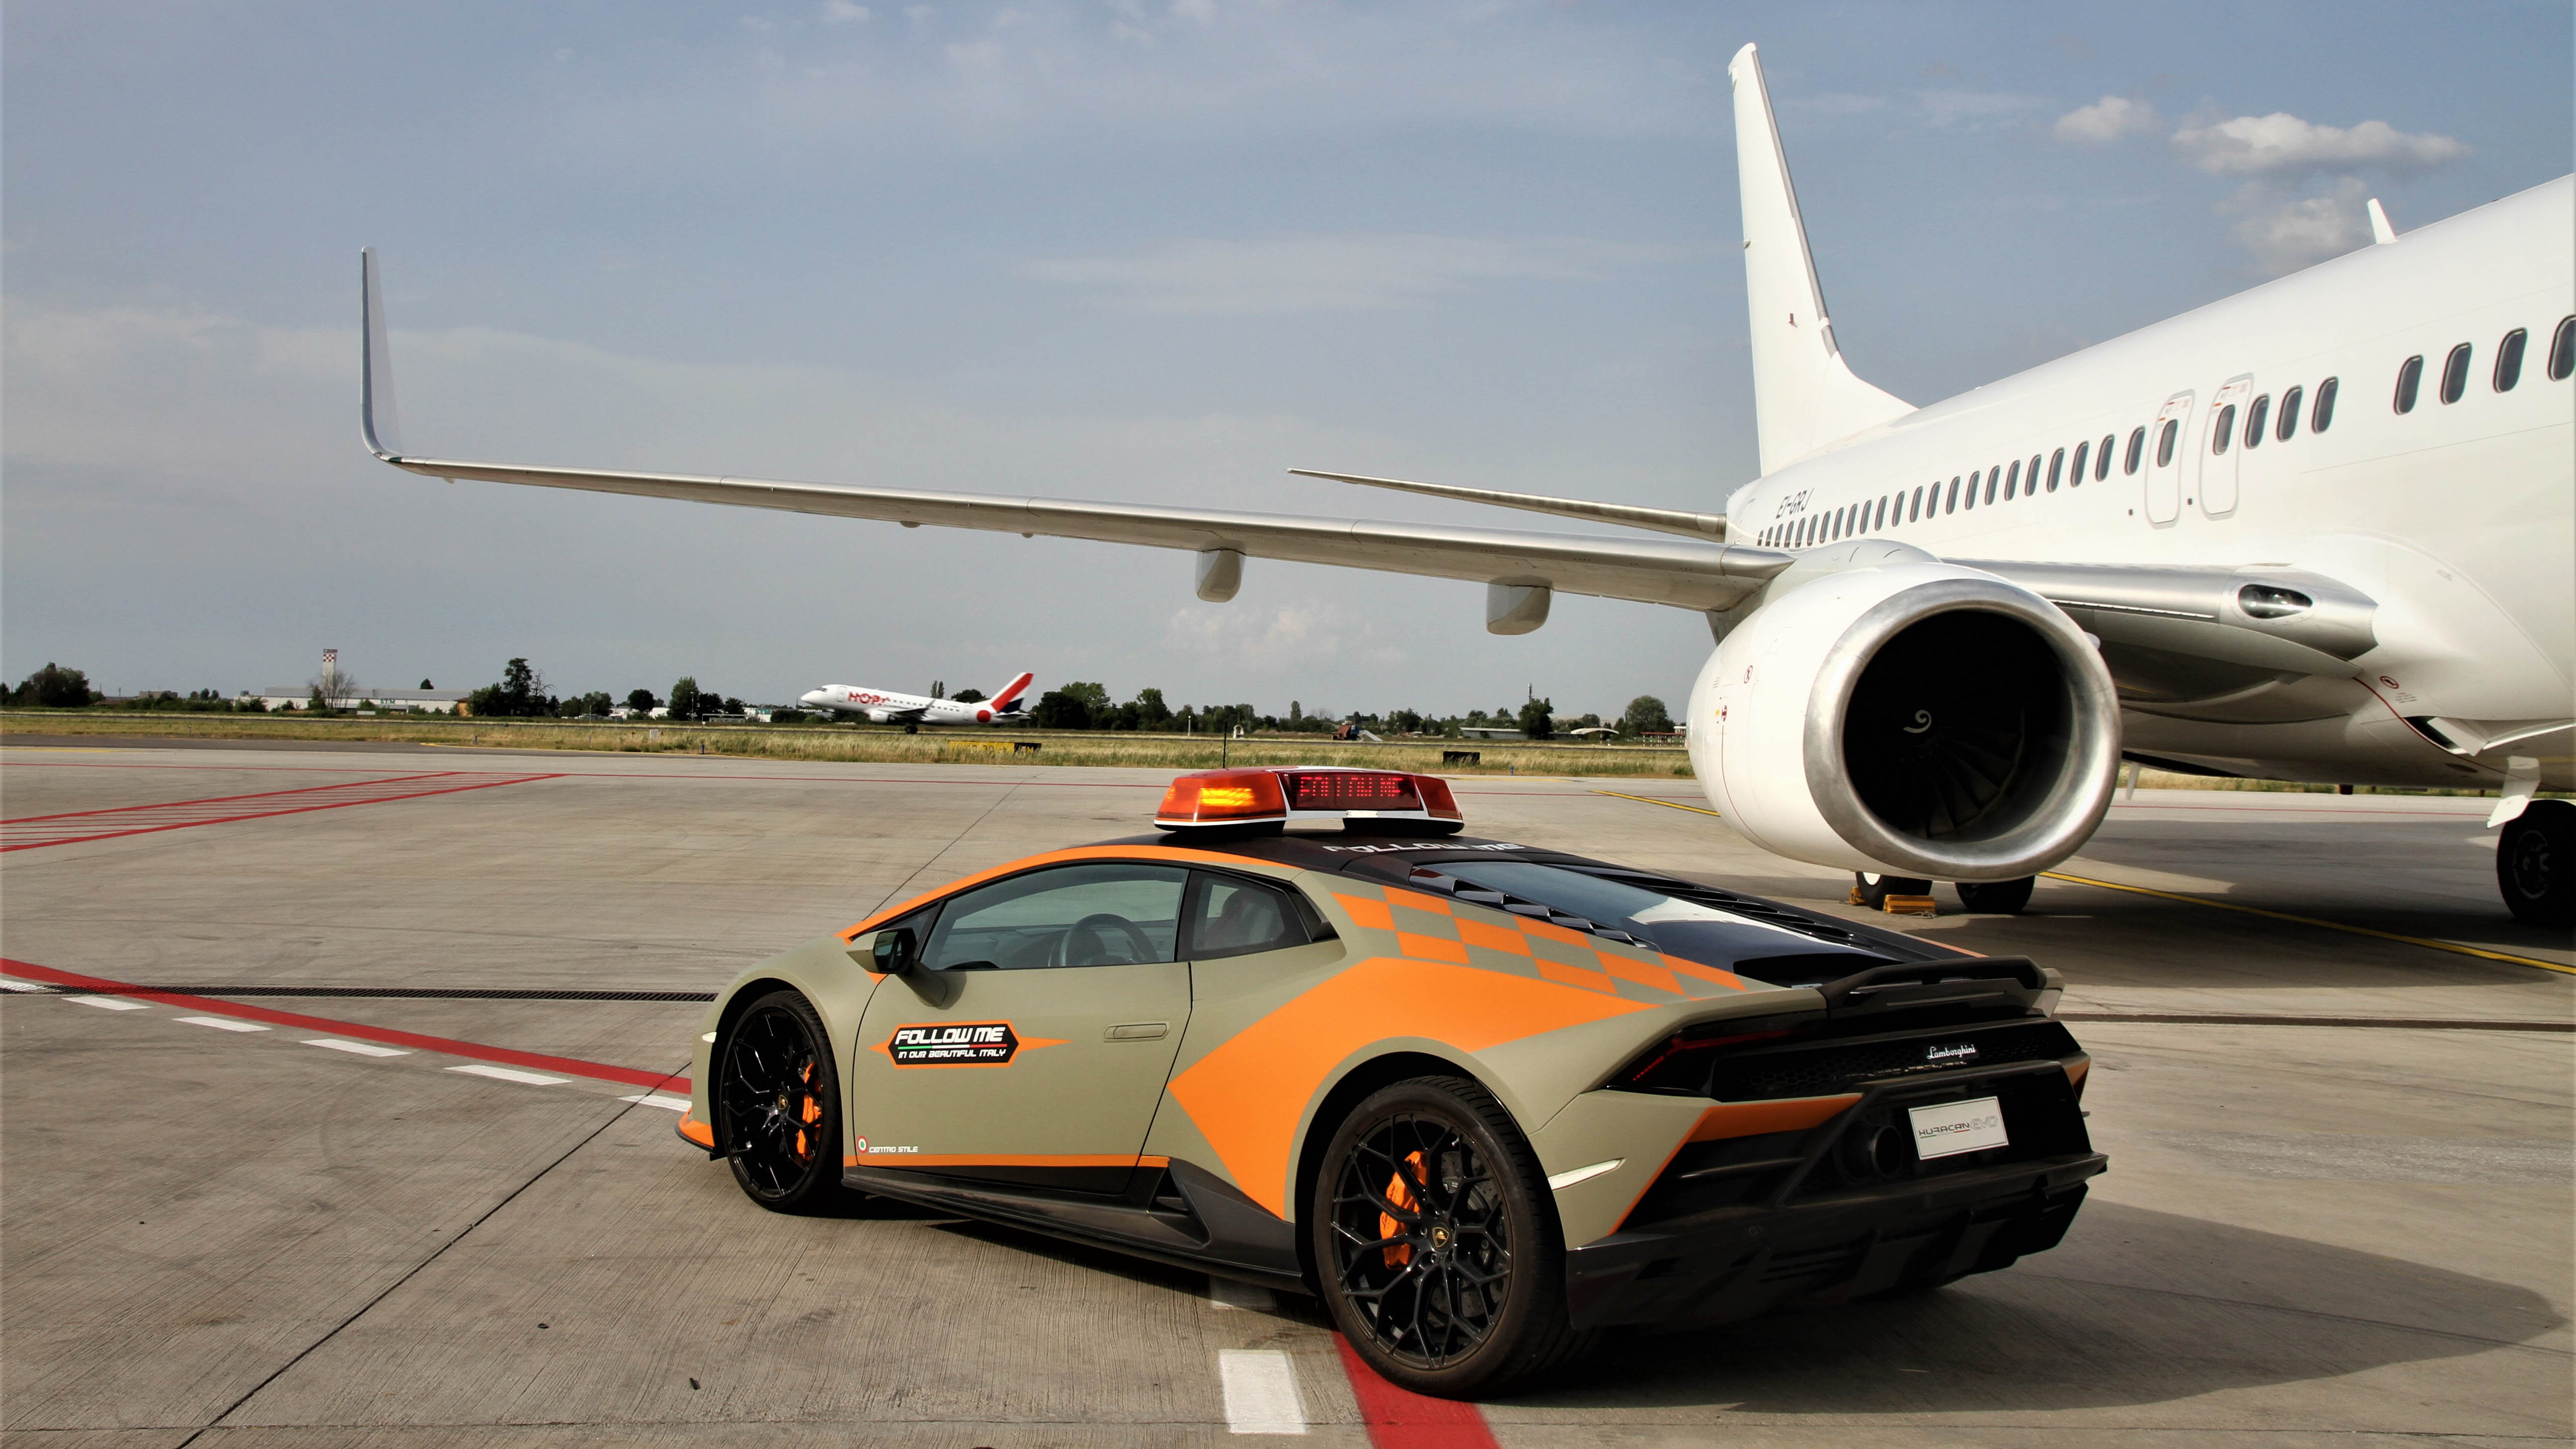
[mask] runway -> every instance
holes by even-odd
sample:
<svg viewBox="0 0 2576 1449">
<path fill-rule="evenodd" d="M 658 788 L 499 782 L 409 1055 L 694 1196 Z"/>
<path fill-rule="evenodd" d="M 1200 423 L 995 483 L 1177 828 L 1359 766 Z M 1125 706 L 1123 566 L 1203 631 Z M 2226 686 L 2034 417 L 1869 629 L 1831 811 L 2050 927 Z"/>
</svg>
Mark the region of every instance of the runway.
<svg viewBox="0 0 2576 1449">
<path fill-rule="evenodd" d="M 881 1202 L 829 1220 L 763 1214 L 670 1130 L 699 1000 L 744 966 L 958 876 L 1044 849 L 1142 830 L 1167 777 L 1142 771 L 757 763 L 723 758 L 402 750 L 5 749 L 0 773 L 0 1430 L 12 1445 L 560 1446 L 598 1444 L 1174 1445 L 1293 1435 L 1327 1445 L 2352 1445 L 2446 1436 L 2479 1445 L 2570 1437 L 2576 949 L 2510 921 L 2495 898 L 2487 801 L 2143 790 L 2014 917 L 1945 915 L 1898 924 L 1979 953 L 2031 955 L 2068 976 L 2064 1013 L 2097 1062 L 2084 1104 L 2111 1165 L 2062 1248 L 1936 1292 L 1679 1335 L 1628 1335 L 1547 1388 L 1473 1407 L 1415 1401 L 1350 1366 L 1312 1304 Z M 1580 851 L 1836 910 L 1849 877 L 1756 853 L 1715 822 L 1687 781 L 1468 779 L 1457 787 L 1473 833 Z"/>
</svg>

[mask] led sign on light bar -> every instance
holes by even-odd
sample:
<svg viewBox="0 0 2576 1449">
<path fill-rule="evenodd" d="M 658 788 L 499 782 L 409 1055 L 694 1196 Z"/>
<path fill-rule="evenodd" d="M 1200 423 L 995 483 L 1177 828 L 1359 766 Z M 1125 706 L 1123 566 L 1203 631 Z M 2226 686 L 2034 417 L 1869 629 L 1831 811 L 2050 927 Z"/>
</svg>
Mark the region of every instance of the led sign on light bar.
<svg viewBox="0 0 2576 1449">
<path fill-rule="evenodd" d="M 1165 830 L 1263 827 L 1276 830 L 1292 819 L 1340 819 L 1348 828 L 1363 825 L 1393 833 L 1446 834 L 1463 827 L 1462 815 L 1445 780 L 1406 772 L 1335 767 L 1265 767 L 1196 772 L 1173 779 L 1154 822 Z"/>
</svg>

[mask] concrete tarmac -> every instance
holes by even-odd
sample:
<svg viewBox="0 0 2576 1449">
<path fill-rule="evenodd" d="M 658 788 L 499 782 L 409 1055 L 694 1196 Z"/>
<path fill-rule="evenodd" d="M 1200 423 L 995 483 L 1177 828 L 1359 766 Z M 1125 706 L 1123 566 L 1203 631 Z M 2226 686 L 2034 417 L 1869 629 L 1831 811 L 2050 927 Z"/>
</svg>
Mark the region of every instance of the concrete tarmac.
<svg viewBox="0 0 2576 1449">
<path fill-rule="evenodd" d="M 2576 955 L 2565 936 L 2516 928 L 2495 901 L 2485 801 L 2144 790 L 2015 917 L 1945 914 L 1899 924 L 1984 953 L 2030 954 L 2067 974 L 2069 1023 L 2097 1058 L 2085 1105 L 2112 1164 L 2061 1248 L 1936 1292 L 1676 1335 L 1625 1334 L 1561 1380 L 1446 1425 L 1380 1403 L 1374 1425 L 1315 1307 L 1024 1234 L 872 1202 L 835 1219 L 768 1215 L 682 1143 L 645 1081 L 685 1067 L 694 1001 L 396 995 L 516 990 L 633 997 L 710 991 L 745 965 L 968 872 L 1044 849 L 1143 829 L 1166 777 L 1137 771 L 769 763 L 683 756 L 77 747 L 0 751 L 0 974 L 38 985 L 48 970 L 187 991 L 269 1019 L 49 989 L 0 995 L 0 1433 L 10 1445 L 714 1446 L 813 1442 L 940 1446 L 1206 1444 L 1255 1428 L 1337 1445 L 1897 1445 L 2561 1443 L 2570 1438 Z M 1706 815 L 1687 781 L 1461 780 L 1472 832 L 1577 850 L 1836 910 L 1849 878 L 1754 852 Z M 554 1057 L 627 1069 L 630 1081 L 507 1064 Z"/>
</svg>

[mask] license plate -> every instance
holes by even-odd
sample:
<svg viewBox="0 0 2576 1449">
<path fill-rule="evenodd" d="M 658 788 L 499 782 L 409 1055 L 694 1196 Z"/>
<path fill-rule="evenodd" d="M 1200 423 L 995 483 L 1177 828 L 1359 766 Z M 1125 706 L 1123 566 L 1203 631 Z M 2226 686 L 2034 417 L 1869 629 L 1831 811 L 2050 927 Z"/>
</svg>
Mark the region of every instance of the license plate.
<svg viewBox="0 0 2576 1449">
<path fill-rule="evenodd" d="M 1926 1160 L 2008 1145 L 2008 1139 L 1998 1098 L 1989 1097 L 1962 1102 L 1911 1108 L 1909 1114 L 1919 1159 Z"/>
</svg>

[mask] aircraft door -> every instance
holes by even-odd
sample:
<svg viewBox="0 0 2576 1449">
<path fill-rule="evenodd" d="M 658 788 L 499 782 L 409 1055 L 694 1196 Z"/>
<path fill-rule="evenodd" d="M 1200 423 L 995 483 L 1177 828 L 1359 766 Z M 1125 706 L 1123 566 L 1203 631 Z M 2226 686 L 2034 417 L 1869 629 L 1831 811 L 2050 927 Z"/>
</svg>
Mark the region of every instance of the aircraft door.
<svg viewBox="0 0 2576 1449">
<path fill-rule="evenodd" d="M 2196 492 L 2199 507 L 2206 517 L 2222 517 L 2232 513 L 2238 505 L 2244 414 L 2255 388 L 2250 374 L 2228 380 L 2214 395 L 2198 457 L 2199 482 Z"/>
<path fill-rule="evenodd" d="M 1191 1004 L 1188 966 L 1178 959 L 1179 916 L 1189 873 L 1183 867 L 1095 860 L 1025 873 L 962 892 L 944 904 L 913 972 L 888 980 L 874 993 L 849 1060 L 852 1165 L 1071 1191 L 1111 1193 L 1122 1191 L 1135 1164 L 1187 1023 Z"/>
<path fill-rule="evenodd" d="M 2146 440 L 2143 507 L 2146 520 L 2153 525 L 2169 525 L 2176 521 L 2180 511 L 2182 477 L 2189 450 L 2185 434 L 2194 399 L 2190 391 L 2175 394 L 2162 406 Z"/>
</svg>

